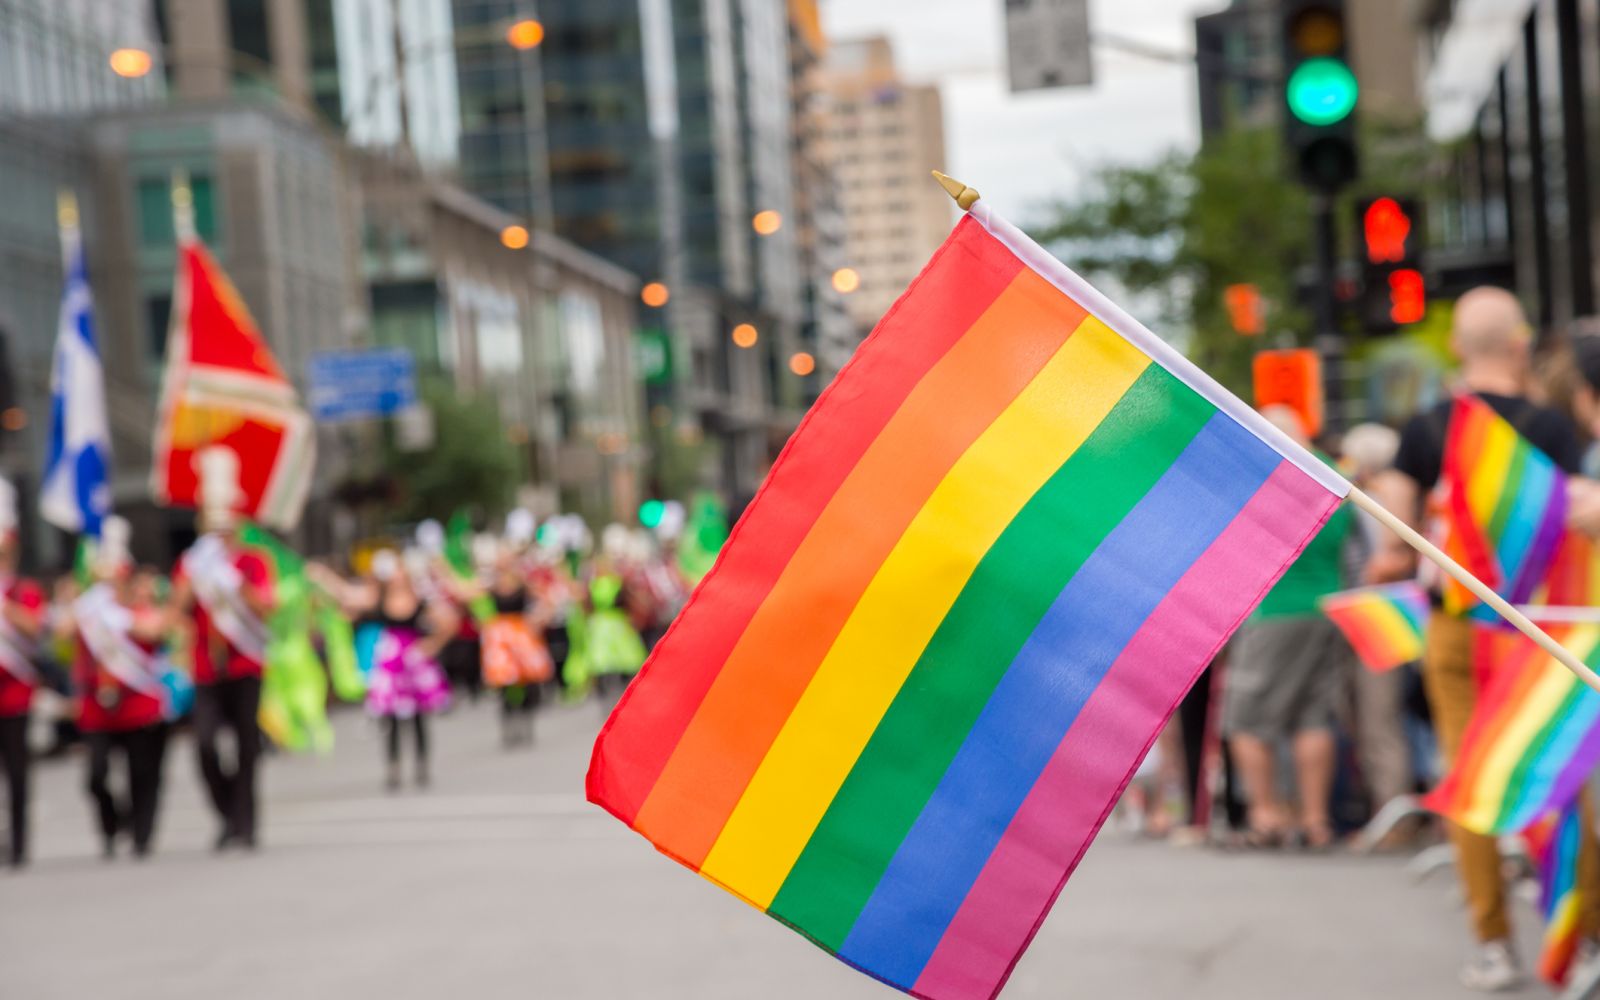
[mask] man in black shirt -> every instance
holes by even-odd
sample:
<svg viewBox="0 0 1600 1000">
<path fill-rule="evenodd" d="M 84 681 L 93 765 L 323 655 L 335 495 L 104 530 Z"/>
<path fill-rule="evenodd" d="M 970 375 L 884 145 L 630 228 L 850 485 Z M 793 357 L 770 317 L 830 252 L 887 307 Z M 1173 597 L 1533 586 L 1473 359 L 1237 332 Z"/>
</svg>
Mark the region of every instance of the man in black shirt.
<svg viewBox="0 0 1600 1000">
<path fill-rule="evenodd" d="M 1483 286 L 1462 296 L 1456 307 L 1451 346 L 1461 363 L 1460 390 L 1477 395 L 1565 471 L 1576 475 L 1581 464 L 1581 448 L 1573 427 L 1563 415 L 1528 402 L 1523 395 L 1529 376 L 1530 331 L 1519 303 L 1508 291 Z M 1485 991 L 1509 988 L 1522 978 L 1510 940 L 1497 840 L 1452 826 L 1451 836 L 1480 951 L 1461 973 L 1464 986 Z M 1423 664 L 1424 683 L 1442 755 L 1449 762 L 1457 751 L 1475 704 L 1472 625 L 1465 619 L 1436 609 L 1429 620 Z M 1372 488 L 1380 502 L 1415 527 L 1423 520 L 1424 500 L 1440 480 L 1452 399 L 1415 416 L 1403 429 L 1393 469 L 1381 475 Z M 1393 534 L 1388 532 L 1367 573 L 1373 582 L 1409 579 L 1416 574 L 1415 553 Z M 1586 857 L 1580 857 L 1580 885 L 1600 892 L 1600 853 L 1586 828 Z M 1592 935 L 1599 928 L 1587 912 L 1581 929 Z"/>
</svg>

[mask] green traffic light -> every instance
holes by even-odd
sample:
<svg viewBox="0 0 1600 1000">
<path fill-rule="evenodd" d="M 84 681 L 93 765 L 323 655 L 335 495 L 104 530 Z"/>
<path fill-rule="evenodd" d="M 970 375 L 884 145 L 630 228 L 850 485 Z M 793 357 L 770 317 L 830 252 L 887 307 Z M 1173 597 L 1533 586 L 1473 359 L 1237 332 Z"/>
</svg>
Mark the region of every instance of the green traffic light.
<svg viewBox="0 0 1600 1000">
<path fill-rule="evenodd" d="M 1286 97 L 1289 110 L 1297 119 L 1314 126 L 1326 126 L 1335 124 L 1350 115 L 1356 105 L 1359 89 L 1358 83 L 1352 71 L 1343 61 L 1329 57 L 1310 59 L 1298 66 L 1289 78 L 1286 90 Z"/>
</svg>

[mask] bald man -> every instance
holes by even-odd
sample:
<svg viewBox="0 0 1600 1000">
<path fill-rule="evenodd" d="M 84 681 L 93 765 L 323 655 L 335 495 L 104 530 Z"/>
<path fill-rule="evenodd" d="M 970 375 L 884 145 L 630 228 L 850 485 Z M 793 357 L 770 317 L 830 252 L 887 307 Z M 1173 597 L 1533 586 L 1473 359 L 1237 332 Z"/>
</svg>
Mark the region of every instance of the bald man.
<svg viewBox="0 0 1600 1000">
<path fill-rule="evenodd" d="M 1583 452 L 1573 427 L 1563 415 L 1531 403 L 1525 398 L 1530 376 L 1531 331 L 1518 300 L 1501 288 L 1481 287 L 1464 294 L 1456 304 L 1450 347 L 1461 363 L 1458 390 L 1478 396 L 1566 472 L 1577 474 Z M 1452 827 L 1451 836 L 1474 930 L 1481 948 L 1460 974 L 1464 986 L 1483 991 L 1508 989 L 1523 978 L 1511 942 L 1496 839 Z M 1441 753 L 1447 762 L 1454 757 L 1474 708 L 1476 691 L 1473 673 L 1473 629 L 1468 619 L 1444 613 L 1435 594 L 1434 611 L 1429 620 L 1423 664 L 1424 684 Z M 1417 415 L 1403 429 L 1393 468 L 1375 478 L 1372 491 L 1391 510 L 1415 526 L 1423 522 L 1424 502 L 1439 482 L 1453 400 L 1448 399 Z M 1416 574 L 1415 552 L 1387 531 L 1367 572 L 1373 583 L 1409 579 Z M 1579 882 L 1590 900 L 1600 899 L 1600 856 L 1591 837 L 1586 837 L 1587 854 L 1580 856 Z M 1580 918 L 1580 931 L 1591 940 L 1600 929 L 1600 910 L 1588 906 Z"/>
</svg>

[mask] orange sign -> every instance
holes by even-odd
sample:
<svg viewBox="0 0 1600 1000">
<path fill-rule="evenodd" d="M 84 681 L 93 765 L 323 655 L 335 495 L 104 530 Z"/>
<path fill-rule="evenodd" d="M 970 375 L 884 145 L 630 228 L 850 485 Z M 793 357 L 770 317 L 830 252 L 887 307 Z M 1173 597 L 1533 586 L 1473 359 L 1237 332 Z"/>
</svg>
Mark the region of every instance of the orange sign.
<svg viewBox="0 0 1600 1000">
<path fill-rule="evenodd" d="M 1313 349 L 1291 349 L 1258 352 L 1253 361 L 1254 394 L 1257 407 L 1276 405 L 1287 406 L 1299 414 L 1311 438 L 1321 433 L 1324 420 L 1324 402 L 1320 356 Z"/>
</svg>

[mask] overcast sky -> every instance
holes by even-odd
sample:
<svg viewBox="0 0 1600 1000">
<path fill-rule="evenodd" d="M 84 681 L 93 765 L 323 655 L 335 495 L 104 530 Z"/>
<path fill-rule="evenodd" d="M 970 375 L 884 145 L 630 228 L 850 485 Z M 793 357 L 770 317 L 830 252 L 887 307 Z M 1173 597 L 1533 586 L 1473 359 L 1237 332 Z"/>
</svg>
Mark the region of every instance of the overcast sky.
<svg viewBox="0 0 1600 1000">
<path fill-rule="evenodd" d="M 1091 88 L 1011 95 L 1005 87 L 1002 0 L 822 0 L 826 31 L 835 39 L 882 33 L 890 35 L 901 72 L 914 80 L 939 82 L 943 96 L 949 173 L 975 187 L 1014 222 L 1026 223 L 1034 206 L 1054 196 L 1069 196 L 1084 167 L 1103 162 L 1145 161 L 1174 146 L 1193 147 L 1198 131 L 1193 66 L 1162 63 L 1100 48 L 1095 55 L 1096 84 Z M 1091 29 L 1188 52 L 1193 48 L 1193 15 L 1226 7 L 1226 0 L 1091 0 Z"/>
</svg>

